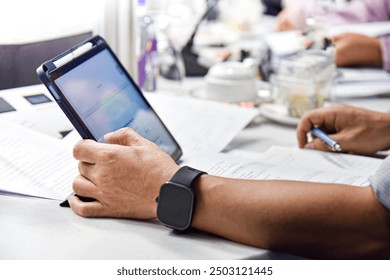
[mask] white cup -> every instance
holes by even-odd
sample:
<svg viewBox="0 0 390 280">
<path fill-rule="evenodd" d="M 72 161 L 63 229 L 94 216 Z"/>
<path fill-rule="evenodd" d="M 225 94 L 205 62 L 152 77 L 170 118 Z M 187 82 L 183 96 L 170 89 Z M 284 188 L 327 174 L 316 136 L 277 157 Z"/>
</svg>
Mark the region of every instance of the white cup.
<svg viewBox="0 0 390 280">
<path fill-rule="evenodd" d="M 206 90 L 203 92 L 201 97 L 213 100 L 227 102 L 240 102 L 255 101 L 257 94 L 257 80 L 256 73 L 253 67 L 240 62 L 222 62 L 224 63 L 219 63 L 211 67 L 205 78 L 206 84 Z"/>
</svg>

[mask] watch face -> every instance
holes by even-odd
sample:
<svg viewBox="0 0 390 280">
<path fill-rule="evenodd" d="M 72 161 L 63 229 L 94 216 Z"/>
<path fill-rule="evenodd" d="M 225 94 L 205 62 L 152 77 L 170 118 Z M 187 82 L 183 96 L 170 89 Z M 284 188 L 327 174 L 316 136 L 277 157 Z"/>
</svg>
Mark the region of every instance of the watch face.
<svg viewBox="0 0 390 280">
<path fill-rule="evenodd" d="M 158 199 L 158 203 L 157 216 L 161 223 L 162 223 L 169 227 L 180 230 L 184 230 L 188 228 L 191 224 L 193 207 L 194 201 L 194 195 L 193 191 L 189 188 L 185 186 L 171 182 L 167 182 L 161 187 L 160 194 Z"/>
</svg>

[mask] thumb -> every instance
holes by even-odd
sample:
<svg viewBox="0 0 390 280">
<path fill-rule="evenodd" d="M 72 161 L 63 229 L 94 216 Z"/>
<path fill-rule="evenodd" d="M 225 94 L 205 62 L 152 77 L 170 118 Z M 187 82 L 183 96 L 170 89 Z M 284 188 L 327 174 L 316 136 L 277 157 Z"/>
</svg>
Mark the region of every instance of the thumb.
<svg viewBox="0 0 390 280">
<path fill-rule="evenodd" d="M 146 140 L 132 129 L 130 128 L 123 128 L 113 132 L 109 133 L 104 136 L 104 141 L 109 144 L 114 144 L 128 146 L 135 146 L 139 145 L 144 144 Z"/>
</svg>

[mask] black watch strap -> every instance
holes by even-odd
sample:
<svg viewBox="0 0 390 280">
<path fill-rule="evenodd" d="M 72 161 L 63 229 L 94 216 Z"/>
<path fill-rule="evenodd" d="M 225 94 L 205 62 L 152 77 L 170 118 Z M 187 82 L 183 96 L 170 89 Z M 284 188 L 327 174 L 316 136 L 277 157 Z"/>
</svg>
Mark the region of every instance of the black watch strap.
<svg viewBox="0 0 390 280">
<path fill-rule="evenodd" d="M 170 180 L 170 182 L 172 182 L 192 188 L 192 183 L 200 176 L 204 174 L 206 174 L 206 172 L 195 169 L 187 166 L 184 166 L 180 168 Z"/>
<path fill-rule="evenodd" d="M 157 217 L 161 223 L 168 227 L 185 233 L 191 226 L 195 203 L 195 192 L 193 188 L 195 180 L 200 176 L 207 173 L 202 171 L 186 166 L 180 168 L 168 182 L 163 184 L 160 190 L 159 197 L 155 200 L 158 202 L 157 211 Z"/>
</svg>

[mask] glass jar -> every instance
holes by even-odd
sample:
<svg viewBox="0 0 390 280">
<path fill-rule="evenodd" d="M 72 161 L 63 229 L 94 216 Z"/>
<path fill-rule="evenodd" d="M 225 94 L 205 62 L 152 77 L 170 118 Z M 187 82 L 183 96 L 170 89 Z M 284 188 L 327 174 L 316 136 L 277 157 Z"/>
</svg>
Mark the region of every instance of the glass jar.
<svg viewBox="0 0 390 280">
<path fill-rule="evenodd" d="M 300 117 L 307 111 L 323 106 L 325 101 L 329 99 L 330 91 L 335 74 L 336 67 L 332 56 L 324 51 L 317 51 L 312 50 L 301 52 L 297 54 L 280 60 L 277 67 L 277 73 L 273 78 L 273 85 L 283 103 L 287 106 L 289 115 L 293 117 Z"/>
</svg>

